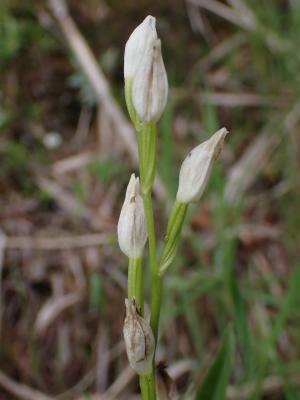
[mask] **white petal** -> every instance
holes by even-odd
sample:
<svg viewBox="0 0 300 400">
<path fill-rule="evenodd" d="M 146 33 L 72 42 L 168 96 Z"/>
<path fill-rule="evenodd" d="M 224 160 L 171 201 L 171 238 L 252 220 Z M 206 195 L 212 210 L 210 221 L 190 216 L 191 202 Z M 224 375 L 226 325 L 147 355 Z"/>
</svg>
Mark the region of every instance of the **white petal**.
<svg viewBox="0 0 300 400">
<path fill-rule="evenodd" d="M 156 19 L 149 15 L 144 20 L 141 24 L 137 26 L 130 36 L 127 42 L 125 47 L 124 60 L 124 75 L 125 79 L 129 78 L 133 78 L 136 72 L 138 66 L 143 58 L 145 54 L 152 46 L 153 42 L 157 39 L 156 24 Z"/>
</svg>

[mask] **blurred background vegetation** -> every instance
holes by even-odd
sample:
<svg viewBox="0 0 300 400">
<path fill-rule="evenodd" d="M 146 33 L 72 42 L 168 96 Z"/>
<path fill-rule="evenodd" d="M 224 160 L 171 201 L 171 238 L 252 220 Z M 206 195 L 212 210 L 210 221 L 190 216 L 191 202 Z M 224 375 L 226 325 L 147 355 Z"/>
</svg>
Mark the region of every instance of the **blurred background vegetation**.
<svg viewBox="0 0 300 400">
<path fill-rule="evenodd" d="M 130 135 L 122 139 L 119 121 L 106 111 L 113 100 L 127 119 L 123 96 L 123 49 L 130 32 L 149 14 L 156 16 L 170 87 L 168 107 L 159 125 L 159 172 L 161 183 L 155 194 L 157 233 L 163 239 L 167 215 L 176 192 L 179 167 L 188 150 L 225 125 L 230 132 L 224 152 L 214 171 L 212 180 L 202 202 L 191 209 L 179 255 L 166 276 L 161 326 L 160 360 L 165 362 L 180 394 L 187 393 L 193 383 L 200 384 L 215 355 L 226 327 L 231 322 L 236 342 L 227 399 L 300 399 L 300 210 L 299 170 L 300 156 L 300 0 L 167 0 L 163 1 L 103 0 L 68 1 L 68 10 L 58 9 L 61 1 L 1 0 L 0 9 L 0 274 L 0 398 L 41 400 L 60 399 L 134 399 L 138 394 L 138 382 L 127 363 L 121 334 L 126 290 L 126 260 L 119 251 L 114 233 L 128 178 L 136 168 Z M 83 68 L 86 55 L 70 48 L 73 32 L 70 26 L 78 30 L 93 53 L 111 94 L 100 97 Z"/>
</svg>

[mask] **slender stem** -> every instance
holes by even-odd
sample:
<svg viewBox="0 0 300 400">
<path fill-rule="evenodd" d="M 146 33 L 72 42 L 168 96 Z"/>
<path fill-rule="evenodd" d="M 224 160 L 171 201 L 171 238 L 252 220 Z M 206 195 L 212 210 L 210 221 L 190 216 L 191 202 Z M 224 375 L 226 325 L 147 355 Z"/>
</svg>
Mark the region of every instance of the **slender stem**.
<svg viewBox="0 0 300 400">
<path fill-rule="evenodd" d="M 155 339 L 155 343 L 157 343 L 158 330 L 160 313 L 161 298 L 162 280 L 159 273 L 157 258 L 156 241 L 154 225 L 153 211 L 151 194 L 147 192 L 143 197 L 145 211 L 148 228 L 149 242 L 149 253 L 151 273 L 151 285 L 152 289 L 151 308 L 151 314 L 150 325 L 152 329 Z"/>
<path fill-rule="evenodd" d="M 155 339 L 155 344 L 157 344 L 158 329 L 160 312 L 161 298 L 161 291 L 162 283 L 158 268 L 156 242 L 151 192 L 156 170 L 156 137 L 157 135 L 155 123 L 140 124 L 137 134 L 139 155 L 139 162 L 141 185 L 141 192 L 143 200 L 148 231 L 148 237 L 149 253 L 151 276 L 151 316 L 150 323 Z M 155 353 L 154 351 L 152 372 L 146 377 L 140 377 L 140 383 L 143 399 L 156 400 L 155 383 Z"/>
<path fill-rule="evenodd" d="M 157 255 L 156 240 L 154 222 L 152 201 L 151 192 L 156 170 L 156 143 L 157 131 L 155 123 L 150 123 L 141 125 L 137 135 L 138 141 L 140 174 L 141 182 L 141 188 L 148 230 L 149 253 L 151 274 L 151 318 L 150 323 L 155 339 L 156 344 L 157 342 L 158 330 L 160 313 L 161 299 L 162 280 L 159 274 Z"/>
<path fill-rule="evenodd" d="M 130 299 L 135 298 L 136 302 L 140 309 L 142 315 L 143 313 L 143 291 L 142 258 L 137 258 L 135 259 L 129 259 L 128 280 L 128 298 Z M 154 400 L 156 399 L 154 378 L 154 374 L 152 373 L 146 376 L 140 376 L 139 379 L 142 396 L 142 400 Z"/>
<path fill-rule="evenodd" d="M 130 299 L 135 298 L 136 302 L 139 307 L 142 315 L 143 313 L 143 284 L 142 263 L 142 259 L 140 258 L 137 258 L 133 259 L 129 259 L 128 278 L 128 298 Z"/>
<path fill-rule="evenodd" d="M 151 193 L 147 193 L 143 195 L 144 206 L 148 229 L 149 254 L 151 274 L 151 311 L 150 324 L 155 340 L 155 345 L 157 345 L 158 330 L 160 313 L 162 281 L 159 272 L 157 260 L 156 240 L 154 224 L 153 211 Z M 155 350 L 154 352 L 152 373 L 145 377 L 140 377 L 140 383 L 142 392 L 143 400 L 156 400 L 155 383 Z M 144 396 L 143 390 L 146 390 L 147 395 Z"/>
<path fill-rule="evenodd" d="M 144 376 L 140 376 L 139 378 L 139 382 L 141 391 L 142 397 L 143 400 L 149 400 L 149 394 L 148 385 L 146 380 Z"/>
<path fill-rule="evenodd" d="M 140 386 L 143 400 L 154 400 L 156 399 L 156 395 L 155 388 L 154 378 L 153 374 L 151 374 L 144 376 L 140 376 L 139 383 L 140 381 Z"/>
<path fill-rule="evenodd" d="M 141 124 L 136 126 L 137 130 L 137 136 L 139 156 L 139 164 L 142 193 L 151 193 L 152 188 L 156 170 L 156 151 L 157 131 L 155 123 L 148 123 L 146 124 Z"/>
</svg>

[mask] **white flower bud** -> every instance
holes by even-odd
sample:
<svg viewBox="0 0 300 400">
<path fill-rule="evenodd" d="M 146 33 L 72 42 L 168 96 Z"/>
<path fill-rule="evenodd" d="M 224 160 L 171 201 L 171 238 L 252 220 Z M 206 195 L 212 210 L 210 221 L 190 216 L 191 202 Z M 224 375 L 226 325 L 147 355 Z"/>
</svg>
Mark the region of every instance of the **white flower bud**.
<svg viewBox="0 0 300 400">
<path fill-rule="evenodd" d="M 150 49 L 145 54 L 138 67 L 133 81 L 132 94 L 132 102 L 139 118 L 143 122 L 157 122 L 163 112 L 166 105 L 168 92 L 168 83 L 167 76 L 161 53 L 161 41 L 157 38 Z"/>
<path fill-rule="evenodd" d="M 125 201 L 124 202 L 121 211 L 118 224 L 118 240 L 120 248 L 124 254 L 125 254 L 130 258 L 136 258 L 141 257 L 147 238 L 147 228 L 143 202 L 139 192 L 139 178 L 136 178 L 134 174 L 132 174 L 126 191 Z"/>
<path fill-rule="evenodd" d="M 124 323 L 123 332 L 128 359 L 131 366 L 138 375 L 145 375 L 149 374 L 152 368 L 152 362 L 155 346 L 155 342 L 153 334 L 149 324 L 146 320 L 139 315 L 136 304 L 134 299 L 132 300 L 125 299 L 126 315 Z"/>
<path fill-rule="evenodd" d="M 216 160 L 223 146 L 224 140 L 228 132 L 226 128 L 222 128 L 214 134 L 211 138 L 194 148 L 185 159 L 181 167 L 179 177 L 179 184 L 176 198 L 180 202 L 184 203 L 195 202 L 199 200 L 207 184 L 211 171 L 213 161 Z"/>
<path fill-rule="evenodd" d="M 147 52 L 152 48 L 153 44 L 157 38 L 156 25 L 156 19 L 149 15 L 144 20 L 132 33 L 129 38 L 127 42 L 125 47 L 124 60 L 124 79 L 132 79 L 135 75 L 137 68 Z"/>
</svg>

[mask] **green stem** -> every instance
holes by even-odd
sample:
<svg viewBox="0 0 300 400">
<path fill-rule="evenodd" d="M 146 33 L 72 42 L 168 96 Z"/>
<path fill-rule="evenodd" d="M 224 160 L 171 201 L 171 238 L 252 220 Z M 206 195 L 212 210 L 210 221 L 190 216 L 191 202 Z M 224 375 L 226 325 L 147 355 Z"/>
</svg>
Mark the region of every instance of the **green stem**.
<svg viewBox="0 0 300 400">
<path fill-rule="evenodd" d="M 143 314 L 143 284 L 142 263 L 142 259 L 140 258 L 137 258 L 133 259 L 129 259 L 128 278 L 128 298 L 130 299 L 135 298 L 137 304 L 140 310 L 141 314 Z"/>
<path fill-rule="evenodd" d="M 141 188 L 147 224 L 148 232 L 149 253 L 151 274 L 151 318 L 150 323 L 155 339 L 156 344 L 157 342 L 161 300 L 162 279 L 159 274 L 159 271 L 157 259 L 157 251 L 152 202 L 151 192 L 153 183 L 155 177 L 156 163 L 156 141 L 157 133 L 156 126 L 153 122 L 146 124 L 142 124 L 137 134 L 138 141 Z"/>
<path fill-rule="evenodd" d="M 156 240 L 154 224 L 153 211 L 151 193 L 143 193 L 143 199 L 148 231 L 149 256 L 150 260 L 151 280 L 151 311 L 150 324 L 155 340 L 155 345 L 157 345 L 158 330 L 160 313 L 162 280 L 159 274 L 157 259 Z M 143 400 L 156 400 L 155 383 L 155 352 L 154 350 L 152 372 L 146 377 L 141 377 L 140 380 L 142 395 Z"/>
<path fill-rule="evenodd" d="M 129 259 L 128 278 L 128 298 L 130 299 L 135 298 L 142 315 L 143 313 L 143 291 L 142 258 L 137 258 L 135 259 Z M 153 372 L 148 375 L 139 377 L 140 386 L 143 400 L 155 400 L 156 398 L 154 376 Z"/>
<path fill-rule="evenodd" d="M 153 182 L 155 177 L 156 163 L 156 139 L 157 133 L 155 124 L 150 123 L 148 124 L 141 124 L 137 133 L 139 156 L 139 161 L 141 185 L 141 192 L 143 199 L 145 214 L 147 223 L 150 266 L 151 274 L 151 314 L 150 325 L 154 335 L 155 340 L 155 344 L 157 344 L 158 331 L 160 311 L 162 282 L 159 272 L 157 258 L 156 240 L 154 222 L 152 200 L 151 193 Z M 143 400 L 147 399 L 152 400 L 156 400 L 155 383 L 155 353 L 154 351 L 152 373 L 145 377 L 140 377 L 140 383 Z"/>
<path fill-rule="evenodd" d="M 144 194 L 151 193 L 152 188 L 155 176 L 156 168 L 156 151 L 157 131 L 155 123 L 148 123 L 146 124 L 140 124 L 137 131 L 137 136 L 139 156 L 139 162 L 141 185 L 141 189 Z"/>
<path fill-rule="evenodd" d="M 148 229 L 149 243 L 149 253 L 151 273 L 151 285 L 152 289 L 151 308 L 151 314 L 150 325 L 153 332 L 155 339 L 156 344 L 157 342 L 158 332 L 161 302 L 161 298 L 162 280 L 159 273 L 157 258 L 156 239 L 155 234 L 153 212 L 152 201 L 151 194 L 149 193 L 143 196 L 144 206 Z"/>
<path fill-rule="evenodd" d="M 139 383 L 140 381 L 140 386 L 143 400 L 155 400 L 156 398 L 155 385 L 154 381 L 153 374 L 151 374 L 144 376 L 140 376 Z"/>
</svg>

